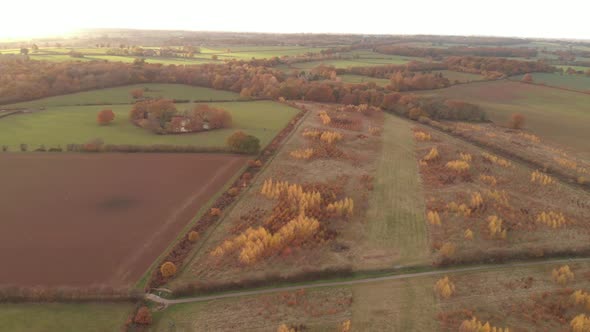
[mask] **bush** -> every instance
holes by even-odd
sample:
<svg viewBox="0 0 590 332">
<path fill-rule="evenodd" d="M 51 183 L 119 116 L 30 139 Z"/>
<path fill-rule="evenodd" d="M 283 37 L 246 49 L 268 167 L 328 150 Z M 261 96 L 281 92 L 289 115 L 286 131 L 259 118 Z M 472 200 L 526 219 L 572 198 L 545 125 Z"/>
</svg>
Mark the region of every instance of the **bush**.
<svg viewBox="0 0 590 332">
<path fill-rule="evenodd" d="M 189 232 L 188 237 L 189 241 L 194 242 L 196 242 L 200 236 L 198 232 L 194 231 L 190 231 L 192 232 Z"/>
<path fill-rule="evenodd" d="M 211 208 L 210 213 L 211 216 L 220 216 L 221 214 L 221 209 L 217 208 Z"/>
<path fill-rule="evenodd" d="M 136 314 L 134 318 L 134 323 L 144 325 L 148 325 L 152 323 L 152 316 L 150 311 L 148 307 L 144 306 L 140 307 Z"/>
<path fill-rule="evenodd" d="M 522 129 L 524 126 L 525 122 L 525 118 L 522 114 L 518 113 L 515 113 L 511 115 L 511 118 L 509 123 L 509 127 L 513 129 Z"/>
<path fill-rule="evenodd" d="M 101 111 L 100 111 L 97 116 L 97 123 L 100 125 L 106 125 L 113 121 L 115 117 L 115 115 L 113 111 L 109 109 L 105 109 Z"/>
<path fill-rule="evenodd" d="M 21 152 L 26 152 L 28 149 L 28 145 L 26 144 L 20 144 L 20 148 Z"/>
<path fill-rule="evenodd" d="M 161 266 L 160 270 L 161 274 L 166 278 L 167 278 L 171 277 L 175 275 L 177 271 L 176 265 L 174 263 L 170 262 L 166 262 Z"/>
<path fill-rule="evenodd" d="M 135 89 L 131 91 L 130 90 L 130 95 L 131 95 L 133 99 L 138 99 L 143 97 L 144 95 L 144 90 L 142 89 Z"/>
<path fill-rule="evenodd" d="M 259 152 L 260 148 L 260 143 L 259 139 L 252 135 L 248 135 L 241 131 L 238 131 L 233 134 L 227 139 L 227 144 L 232 151 L 244 153 L 254 154 Z"/>
</svg>

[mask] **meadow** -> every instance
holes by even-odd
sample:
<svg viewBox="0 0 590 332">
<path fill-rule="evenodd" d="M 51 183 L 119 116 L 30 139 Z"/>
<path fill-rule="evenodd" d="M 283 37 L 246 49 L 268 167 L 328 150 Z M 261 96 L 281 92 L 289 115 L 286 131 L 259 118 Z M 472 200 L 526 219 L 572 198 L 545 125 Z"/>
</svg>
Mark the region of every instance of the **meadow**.
<svg viewBox="0 0 590 332">
<path fill-rule="evenodd" d="M 63 149 L 68 144 L 81 144 L 100 137 L 106 144 L 123 144 L 146 145 L 158 144 L 187 145 L 199 147 L 225 149 L 227 138 L 238 129 L 259 138 L 262 147 L 266 146 L 272 139 L 290 120 L 298 110 L 279 103 L 268 101 L 207 103 L 226 110 L 232 115 L 233 127 L 205 132 L 176 135 L 156 135 L 131 123 L 128 118 L 132 100 L 128 92 L 135 88 L 147 87 L 146 96 L 196 100 L 236 100 L 238 95 L 230 92 L 180 85 L 150 84 L 91 91 L 48 98 L 35 101 L 4 106 L 8 108 L 46 108 L 38 112 L 8 116 L 0 119 L 0 145 L 7 145 L 10 151 L 17 151 L 20 144 L 28 144 L 33 150 L 42 144 L 48 148 L 60 145 Z M 111 109 L 115 114 L 115 120 L 107 126 L 99 126 L 96 122 L 96 114 L 102 109 Z M 194 104 L 176 104 L 179 110 L 192 108 Z M 98 104 L 91 106 L 74 106 L 77 104 Z M 100 105 L 107 101 L 115 105 Z"/>
<path fill-rule="evenodd" d="M 128 316 L 133 312 L 134 304 L 128 303 L 75 303 L 69 304 L 55 303 L 47 304 L 0 304 L 0 330 L 4 331 L 25 332 L 53 331 L 70 332 L 76 332 L 83 331 L 92 332 L 119 331 L 123 326 Z"/>
<path fill-rule="evenodd" d="M 575 90 L 583 92 L 590 93 L 590 76 L 584 75 L 575 75 L 552 73 L 532 73 L 533 81 L 536 84 L 543 84 L 549 86 Z M 522 80 L 523 76 L 514 76 L 513 79 L 518 80 L 518 81 Z"/>
<path fill-rule="evenodd" d="M 503 80 L 498 81 L 464 84 L 442 89 L 423 92 L 417 94 L 428 96 L 438 96 L 463 100 L 480 105 L 486 112 L 488 117 L 498 125 L 507 125 L 513 113 L 522 113 L 526 119 L 525 128 L 531 132 L 541 137 L 590 155 L 590 147 L 587 142 L 590 138 L 590 133 L 587 129 L 590 122 L 590 111 L 588 107 L 590 103 L 590 95 L 523 83 Z"/>
</svg>

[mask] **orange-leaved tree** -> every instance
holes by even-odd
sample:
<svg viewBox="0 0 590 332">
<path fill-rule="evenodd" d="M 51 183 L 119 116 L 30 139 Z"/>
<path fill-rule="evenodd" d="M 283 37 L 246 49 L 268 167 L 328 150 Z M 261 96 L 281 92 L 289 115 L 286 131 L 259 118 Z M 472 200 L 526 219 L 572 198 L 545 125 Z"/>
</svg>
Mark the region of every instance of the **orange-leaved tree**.
<svg viewBox="0 0 590 332">
<path fill-rule="evenodd" d="M 113 111 L 109 109 L 104 109 L 99 112 L 97 116 L 97 123 L 100 125 L 106 125 L 113 121 L 115 117 L 115 115 Z"/>
</svg>

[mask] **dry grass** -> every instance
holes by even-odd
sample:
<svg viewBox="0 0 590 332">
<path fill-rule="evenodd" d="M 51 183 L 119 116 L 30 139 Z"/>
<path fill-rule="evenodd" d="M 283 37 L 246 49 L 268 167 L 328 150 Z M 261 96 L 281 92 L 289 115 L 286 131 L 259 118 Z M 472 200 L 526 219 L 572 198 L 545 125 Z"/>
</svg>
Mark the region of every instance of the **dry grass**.
<svg viewBox="0 0 590 332">
<path fill-rule="evenodd" d="M 435 163 L 421 164 L 421 170 L 428 210 L 438 211 L 443 226 L 429 225 L 432 250 L 437 251 L 444 243 L 452 243 L 456 245 L 456 253 L 445 262 L 467 261 L 472 262 L 495 258 L 503 259 L 513 257 L 549 255 L 560 252 L 590 250 L 590 234 L 587 229 L 590 224 L 590 195 L 583 191 L 555 181 L 551 184 L 543 185 L 530 183 L 532 170 L 513 161 L 503 160 L 459 139 L 431 131 L 430 134 L 435 141 L 440 157 Z M 448 162 L 461 159 L 466 153 L 471 155 L 470 169 L 459 174 L 444 167 Z M 538 222 L 536 217 L 544 211 L 552 211 L 559 217 L 557 221 Z M 435 143 L 426 141 L 417 141 L 418 155 L 423 155 L 432 149 Z M 473 206 L 473 193 L 479 193 L 483 201 Z M 465 236 L 465 229 L 471 229 L 473 241 Z M 496 215 L 502 222 L 489 220 Z M 472 132 L 480 132 L 485 131 L 480 128 Z"/>
<path fill-rule="evenodd" d="M 345 158 L 331 158 L 327 156 L 302 160 L 295 159 L 289 153 L 295 150 L 307 148 L 308 144 L 317 140 L 302 133 L 327 130 L 318 115 L 321 111 L 331 112 L 332 107 L 309 103 L 308 107 L 312 109 L 301 125 L 287 141 L 274 159 L 253 182 L 233 209 L 225 212 L 218 227 L 208 234 L 202 234 L 203 243 L 194 253 L 189 263 L 181 269 L 178 277 L 172 281 L 172 286 L 187 282 L 220 282 L 235 281 L 244 278 L 262 278 L 271 273 L 286 275 L 294 274 L 303 271 L 314 271 L 332 268 L 341 268 L 353 266 L 362 268 L 366 257 L 376 254 L 367 244 L 373 241 L 364 222 L 367 218 L 365 214 L 370 193 L 370 186 L 363 182 L 362 174 L 375 174 L 382 137 L 370 135 L 369 128 L 382 127 L 383 114 L 374 114 L 367 116 L 355 112 L 354 116 L 359 116 L 363 121 L 352 130 L 330 128 L 330 131 L 342 134 L 345 138 L 331 144 L 344 152 Z M 320 220 L 322 232 L 317 241 L 310 241 L 302 246 L 289 248 L 284 251 L 263 259 L 252 266 L 244 266 L 230 256 L 226 257 L 213 257 L 209 253 L 223 242 L 243 232 L 249 227 L 255 228 L 261 226 L 272 210 L 274 202 L 261 195 L 260 191 L 264 181 L 269 178 L 302 185 L 325 184 L 340 192 L 338 200 L 348 197 L 354 201 L 354 214 L 339 217 L 335 214 L 326 220 Z M 386 252 L 379 252 L 379 258 L 374 261 L 381 267 L 385 267 L 392 262 L 396 250 L 390 249 Z"/>
</svg>

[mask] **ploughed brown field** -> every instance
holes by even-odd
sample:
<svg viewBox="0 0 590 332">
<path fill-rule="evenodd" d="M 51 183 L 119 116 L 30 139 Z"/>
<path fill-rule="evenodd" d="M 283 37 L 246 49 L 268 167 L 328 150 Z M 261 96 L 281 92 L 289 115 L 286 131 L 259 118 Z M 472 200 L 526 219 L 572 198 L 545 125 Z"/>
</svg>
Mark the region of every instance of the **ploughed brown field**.
<svg viewBox="0 0 590 332">
<path fill-rule="evenodd" d="M 247 157 L 217 154 L 0 154 L 0 285 L 36 286 L 84 286 L 96 284 L 123 286 L 135 283 L 205 203 L 245 164 Z"/>
</svg>

